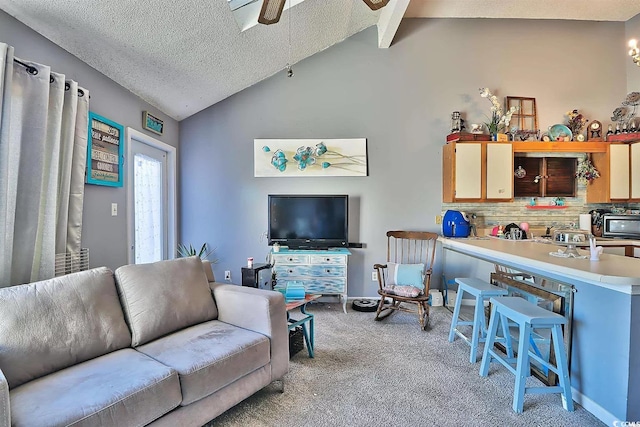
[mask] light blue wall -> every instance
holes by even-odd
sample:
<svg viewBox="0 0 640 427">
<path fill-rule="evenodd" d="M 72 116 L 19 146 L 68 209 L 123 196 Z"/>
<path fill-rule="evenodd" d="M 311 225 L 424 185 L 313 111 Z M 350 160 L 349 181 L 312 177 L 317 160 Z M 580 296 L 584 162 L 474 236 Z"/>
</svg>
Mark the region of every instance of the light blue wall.
<svg viewBox="0 0 640 427">
<path fill-rule="evenodd" d="M 631 302 L 631 316 L 630 320 L 632 327 L 632 332 L 630 338 L 630 357 L 629 364 L 631 368 L 630 373 L 628 395 L 631 397 L 627 403 L 627 420 L 640 420 L 640 295 L 633 295 Z"/>
<path fill-rule="evenodd" d="M 0 10 L 0 41 L 13 46 L 17 57 L 52 66 L 52 70 L 65 74 L 68 78 L 78 81 L 80 86 L 90 90 L 90 110 L 117 123 L 145 132 L 141 127 L 142 119 L 142 111 L 147 110 L 165 121 L 165 135 L 148 134 L 172 146 L 178 146 L 178 122 L 161 113 L 130 92 L 53 43 L 16 20 L 4 12 Z M 90 250 L 90 267 L 105 266 L 114 269 L 127 263 L 127 254 L 126 193 L 125 188 L 115 188 L 92 185 L 85 185 L 82 245 Z M 118 203 L 118 216 L 111 217 L 111 203 Z M 125 173 L 125 186 L 127 177 Z"/>
<path fill-rule="evenodd" d="M 478 88 L 488 86 L 500 97 L 511 95 L 536 97 L 541 129 L 563 121 L 565 111 L 576 108 L 605 123 L 626 94 L 626 52 L 614 48 L 625 42 L 625 23 L 562 21 L 461 19 L 404 19 L 391 49 L 377 49 L 377 31 L 374 26 L 293 66 L 295 76 L 288 79 L 283 71 L 181 122 L 181 179 L 180 195 L 182 241 L 197 244 L 204 241 L 216 247 L 220 262 L 213 267 L 218 277 L 230 269 L 235 282 L 249 255 L 261 261 L 269 249 L 260 237 L 267 227 L 267 194 L 272 193 L 327 193 L 350 194 L 352 202 L 350 240 L 365 243 L 365 249 L 354 249 L 349 266 L 349 296 L 376 296 L 377 284 L 371 281 L 372 264 L 385 260 L 385 232 L 390 229 L 441 230 L 434 217 L 442 212 L 442 146 L 449 131 L 451 111 L 461 111 L 469 122 L 484 121 L 491 104 L 479 96 Z M 253 138 L 338 138 L 365 137 L 368 142 L 369 177 L 354 178 L 253 178 Z"/>
</svg>

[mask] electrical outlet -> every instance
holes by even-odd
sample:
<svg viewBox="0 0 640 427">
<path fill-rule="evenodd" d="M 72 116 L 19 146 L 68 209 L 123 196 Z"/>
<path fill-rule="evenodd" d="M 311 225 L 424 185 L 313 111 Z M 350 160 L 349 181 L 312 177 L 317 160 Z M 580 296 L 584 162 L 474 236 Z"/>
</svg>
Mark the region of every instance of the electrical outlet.
<svg viewBox="0 0 640 427">
<path fill-rule="evenodd" d="M 225 273 L 225 280 L 227 281 L 231 281 L 231 272 L 228 270 L 226 270 Z"/>
<path fill-rule="evenodd" d="M 372 273 L 371 280 L 374 281 L 378 281 L 378 275 L 377 271 L 373 271 Z"/>
<path fill-rule="evenodd" d="M 436 215 L 435 219 L 435 223 L 438 224 L 442 224 L 442 215 Z"/>
</svg>

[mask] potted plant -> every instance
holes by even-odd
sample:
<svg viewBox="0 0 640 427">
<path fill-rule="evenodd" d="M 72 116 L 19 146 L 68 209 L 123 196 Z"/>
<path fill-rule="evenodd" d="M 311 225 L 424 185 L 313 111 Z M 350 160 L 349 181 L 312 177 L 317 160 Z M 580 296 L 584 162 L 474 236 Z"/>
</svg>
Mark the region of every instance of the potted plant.
<svg viewBox="0 0 640 427">
<path fill-rule="evenodd" d="M 205 271 L 207 275 L 208 281 L 212 282 L 216 280 L 215 279 L 212 268 L 212 264 L 216 264 L 218 261 L 217 257 L 211 260 L 207 258 L 215 252 L 215 248 L 209 249 L 206 242 L 199 248 L 201 249 L 196 249 L 193 245 L 179 244 L 177 248 L 177 253 L 178 257 L 184 257 L 197 256 L 201 258 Z"/>
<path fill-rule="evenodd" d="M 177 249 L 177 253 L 179 257 L 184 257 L 197 256 L 204 260 L 208 260 L 208 257 L 215 252 L 215 248 L 209 250 L 207 243 L 204 243 L 198 251 L 193 245 L 179 244 Z M 209 260 L 212 263 L 217 263 L 217 259 Z"/>
</svg>

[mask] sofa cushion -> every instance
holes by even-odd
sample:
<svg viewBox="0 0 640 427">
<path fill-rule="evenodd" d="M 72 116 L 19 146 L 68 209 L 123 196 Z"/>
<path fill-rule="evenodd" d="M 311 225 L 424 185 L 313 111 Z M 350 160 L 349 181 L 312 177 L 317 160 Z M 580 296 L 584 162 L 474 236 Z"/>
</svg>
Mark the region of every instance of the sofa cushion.
<svg viewBox="0 0 640 427">
<path fill-rule="evenodd" d="M 200 324 L 159 339 L 137 348 L 141 352 L 176 370 L 179 375 L 182 393 L 182 407 L 211 394 L 240 378 L 268 364 L 270 360 L 270 342 L 266 336 L 216 320 Z"/>
<path fill-rule="evenodd" d="M 84 426 L 140 426 L 148 424 L 179 405 L 181 398 L 179 381 L 175 371 L 148 357 L 132 349 L 123 349 L 71 367 L 25 384 L 10 392 L 12 425 L 29 427 L 61 425 Z"/>
<path fill-rule="evenodd" d="M 132 333 L 132 345 L 135 347 L 180 329 L 217 318 L 217 309 L 211 293 L 201 259 L 197 256 L 147 264 L 129 265 L 118 268 L 115 273 L 117 286 L 126 318 Z"/>
<path fill-rule="evenodd" d="M 131 345 L 131 336 L 124 319 L 114 282 L 113 274 L 106 266 L 44 281 L 0 289 L 0 366 L 6 377 L 11 389 L 31 380 L 90 359 Z"/>
</svg>

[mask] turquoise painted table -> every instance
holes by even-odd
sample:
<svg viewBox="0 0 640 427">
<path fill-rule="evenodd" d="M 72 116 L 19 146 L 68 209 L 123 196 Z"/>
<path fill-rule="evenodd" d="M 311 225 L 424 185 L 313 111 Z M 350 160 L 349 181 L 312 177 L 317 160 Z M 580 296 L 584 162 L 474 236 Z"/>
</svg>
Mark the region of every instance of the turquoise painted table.
<svg viewBox="0 0 640 427">
<path fill-rule="evenodd" d="M 298 326 L 302 327 L 304 339 L 307 347 L 308 353 L 310 358 L 314 358 L 314 314 L 306 312 L 306 305 L 310 302 L 319 299 L 322 295 L 312 294 L 307 294 L 304 299 L 296 300 L 287 300 L 286 305 L 288 325 L 288 329 L 291 330 Z M 304 317 L 298 320 L 290 318 L 290 311 L 297 309 L 295 308 L 300 308 L 300 312 Z"/>
</svg>

